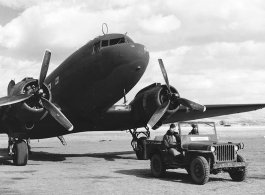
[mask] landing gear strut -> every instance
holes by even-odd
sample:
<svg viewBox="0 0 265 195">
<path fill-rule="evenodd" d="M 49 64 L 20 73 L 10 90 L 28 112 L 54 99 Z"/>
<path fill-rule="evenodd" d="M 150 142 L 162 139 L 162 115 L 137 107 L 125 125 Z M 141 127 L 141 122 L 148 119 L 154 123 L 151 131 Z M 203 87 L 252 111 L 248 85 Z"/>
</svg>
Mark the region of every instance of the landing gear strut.
<svg viewBox="0 0 265 195">
<path fill-rule="evenodd" d="M 150 132 L 148 128 L 146 128 L 146 131 L 137 132 L 137 131 L 136 127 L 135 129 L 129 129 L 129 131 L 131 134 L 133 138 L 131 142 L 131 145 L 136 154 L 137 158 L 140 160 L 144 160 L 145 158 L 145 146 L 143 142 L 145 140 L 149 138 L 150 138 Z M 137 137 L 141 134 L 144 134 L 145 136 L 146 137 L 141 137 L 139 138 Z"/>
</svg>

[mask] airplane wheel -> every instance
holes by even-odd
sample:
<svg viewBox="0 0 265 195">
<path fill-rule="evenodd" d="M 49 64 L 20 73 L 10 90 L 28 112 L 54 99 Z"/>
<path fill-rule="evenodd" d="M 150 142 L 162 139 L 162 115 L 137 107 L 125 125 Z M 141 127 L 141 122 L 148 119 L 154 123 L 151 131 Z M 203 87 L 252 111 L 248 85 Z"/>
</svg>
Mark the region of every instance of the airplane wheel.
<svg viewBox="0 0 265 195">
<path fill-rule="evenodd" d="M 190 170 L 191 176 L 194 182 L 198 184 L 202 185 L 208 182 L 209 178 L 210 171 L 208 162 L 207 161 L 204 157 L 200 156 L 196 157 L 198 158 L 193 159 L 190 166 Z"/>
<path fill-rule="evenodd" d="M 144 153 L 145 155 L 145 150 L 144 146 L 143 141 L 147 139 L 146 137 L 142 137 L 138 139 L 137 144 L 137 148 L 139 148 L 135 151 L 136 153 L 136 157 L 137 155 L 138 160 L 144 160 L 145 158 Z"/>
<path fill-rule="evenodd" d="M 241 181 L 245 180 L 245 179 L 247 175 L 247 167 L 245 167 L 241 170 L 237 170 L 232 172 L 229 172 L 229 174 L 232 179 L 232 180 L 237 181 Z M 238 153 L 237 158 L 237 162 L 245 162 L 244 158 L 240 155 Z"/>
<path fill-rule="evenodd" d="M 18 166 L 25 166 L 27 164 L 28 158 L 28 148 L 27 144 L 24 140 L 20 140 L 18 141 L 14 144 L 13 153 L 14 151 L 13 159 L 13 163 Z"/>
</svg>

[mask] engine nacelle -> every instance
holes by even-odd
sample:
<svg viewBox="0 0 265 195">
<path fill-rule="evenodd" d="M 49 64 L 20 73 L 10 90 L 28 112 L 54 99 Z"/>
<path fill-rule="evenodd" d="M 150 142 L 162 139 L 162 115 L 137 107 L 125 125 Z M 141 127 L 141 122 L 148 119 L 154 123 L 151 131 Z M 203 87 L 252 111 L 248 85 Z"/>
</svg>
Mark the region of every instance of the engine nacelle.
<svg viewBox="0 0 265 195">
<path fill-rule="evenodd" d="M 155 83 L 151 85 L 144 88 L 138 92 L 134 99 L 130 104 L 135 118 L 145 123 L 147 123 L 151 117 L 152 117 L 155 112 L 163 103 L 168 101 L 169 96 L 168 94 L 169 92 L 166 85 L 162 85 L 158 83 Z M 168 109 L 158 123 L 154 129 L 157 128 L 162 125 L 162 121 L 168 118 L 178 110 L 179 106 L 180 105 L 172 102 L 169 107 Z M 172 93 L 178 94 L 177 90 L 174 87 L 170 86 L 170 89 Z"/>
<path fill-rule="evenodd" d="M 12 110 L 15 117 L 19 119 L 22 122 L 26 122 L 24 123 L 31 122 L 36 122 L 42 119 L 46 116 L 48 112 L 43 108 L 43 106 L 38 97 L 33 96 L 27 100 L 23 102 L 11 105 Z M 29 93 L 29 90 L 33 90 L 33 88 L 38 86 L 38 80 L 30 78 L 26 78 L 12 87 L 10 91 L 10 95 L 17 95 L 22 94 Z M 44 93 L 47 100 L 51 101 L 51 92 L 49 88 L 45 83 L 42 88 Z M 31 125 L 30 125 L 26 127 L 30 128 L 29 129 L 33 126 Z"/>
</svg>

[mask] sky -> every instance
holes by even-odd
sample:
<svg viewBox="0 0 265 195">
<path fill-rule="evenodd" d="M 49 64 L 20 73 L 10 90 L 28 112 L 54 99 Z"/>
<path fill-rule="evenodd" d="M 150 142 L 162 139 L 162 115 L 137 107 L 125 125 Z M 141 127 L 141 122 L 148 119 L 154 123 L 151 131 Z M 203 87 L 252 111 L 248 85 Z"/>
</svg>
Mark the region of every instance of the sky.
<svg viewBox="0 0 265 195">
<path fill-rule="evenodd" d="M 50 68 L 48 74 L 53 70 L 65 59 L 78 48 L 102 33 L 102 23 L 108 24 L 108 33 L 125 33 L 136 42 L 144 45 L 150 51 L 150 59 L 148 67 L 143 77 L 131 92 L 126 96 L 130 102 L 140 89 L 155 82 L 165 83 L 157 60 L 162 58 L 168 74 L 170 84 L 178 90 L 181 96 L 202 104 L 232 104 L 265 103 L 265 21 L 265 1 L 259 0 L 199 0 L 128 0 L 124 1 L 116 0 L 37 0 L 0 0 L 0 96 L 6 96 L 8 83 L 13 78 L 17 83 L 25 77 L 31 77 L 38 78 L 42 59 L 45 49 L 50 49 L 52 53 Z M 265 121 L 265 108 L 264 110 L 222 117 L 217 119 L 234 120 Z"/>
</svg>

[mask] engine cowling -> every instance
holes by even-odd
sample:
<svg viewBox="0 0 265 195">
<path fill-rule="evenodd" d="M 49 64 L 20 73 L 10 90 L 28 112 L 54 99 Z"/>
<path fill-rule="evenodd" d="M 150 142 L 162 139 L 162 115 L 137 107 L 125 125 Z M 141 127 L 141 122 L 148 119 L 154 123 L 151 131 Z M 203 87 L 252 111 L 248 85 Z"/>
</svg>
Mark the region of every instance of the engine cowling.
<svg viewBox="0 0 265 195">
<path fill-rule="evenodd" d="M 36 122 L 42 119 L 46 116 L 48 112 L 44 108 L 38 97 L 33 96 L 27 100 L 26 101 L 11 105 L 12 110 L 15 116 L 15 117 L 19 119 L 19 121 L 26 123 L 30 122 L 31 123 Z M 10 95 L 16 95 L 28 93 L 36 87 L 38 86 L 38 79 L 26 78 L 20 82 L 13 86 L 11 90 L 10 91 Z M 52 95 L 51 97 L 51 92 L 49 88 L 46 84 L 44 84 L 42 89 L 44 93 L 47 100 L 51 101 Z M 30 129 L 33 125 L 29 125 Z"/>
<path fill-rule="evenodd" d="M 144 88 L 138 92 L 134 99 L 130 104 L 135 118 L 145 123 L 149 120 L 158 108 L 164 103 L 168 101 L 168 93 L 169 93 L 168 89 L 166 85 L 162 85 L 159 83 L 155 83 L 151 85 Z M 153 129 L 157 128 L 162 125 L 162 121 L 168 118 L 177 111 L 180 105 L 176 102 L 172 102 L 169 107 L 169 108 Z M 179 96 L 178 92 L 174 87 L 170 86 L 170 91 L 178 96 Z"/>
</svg>

